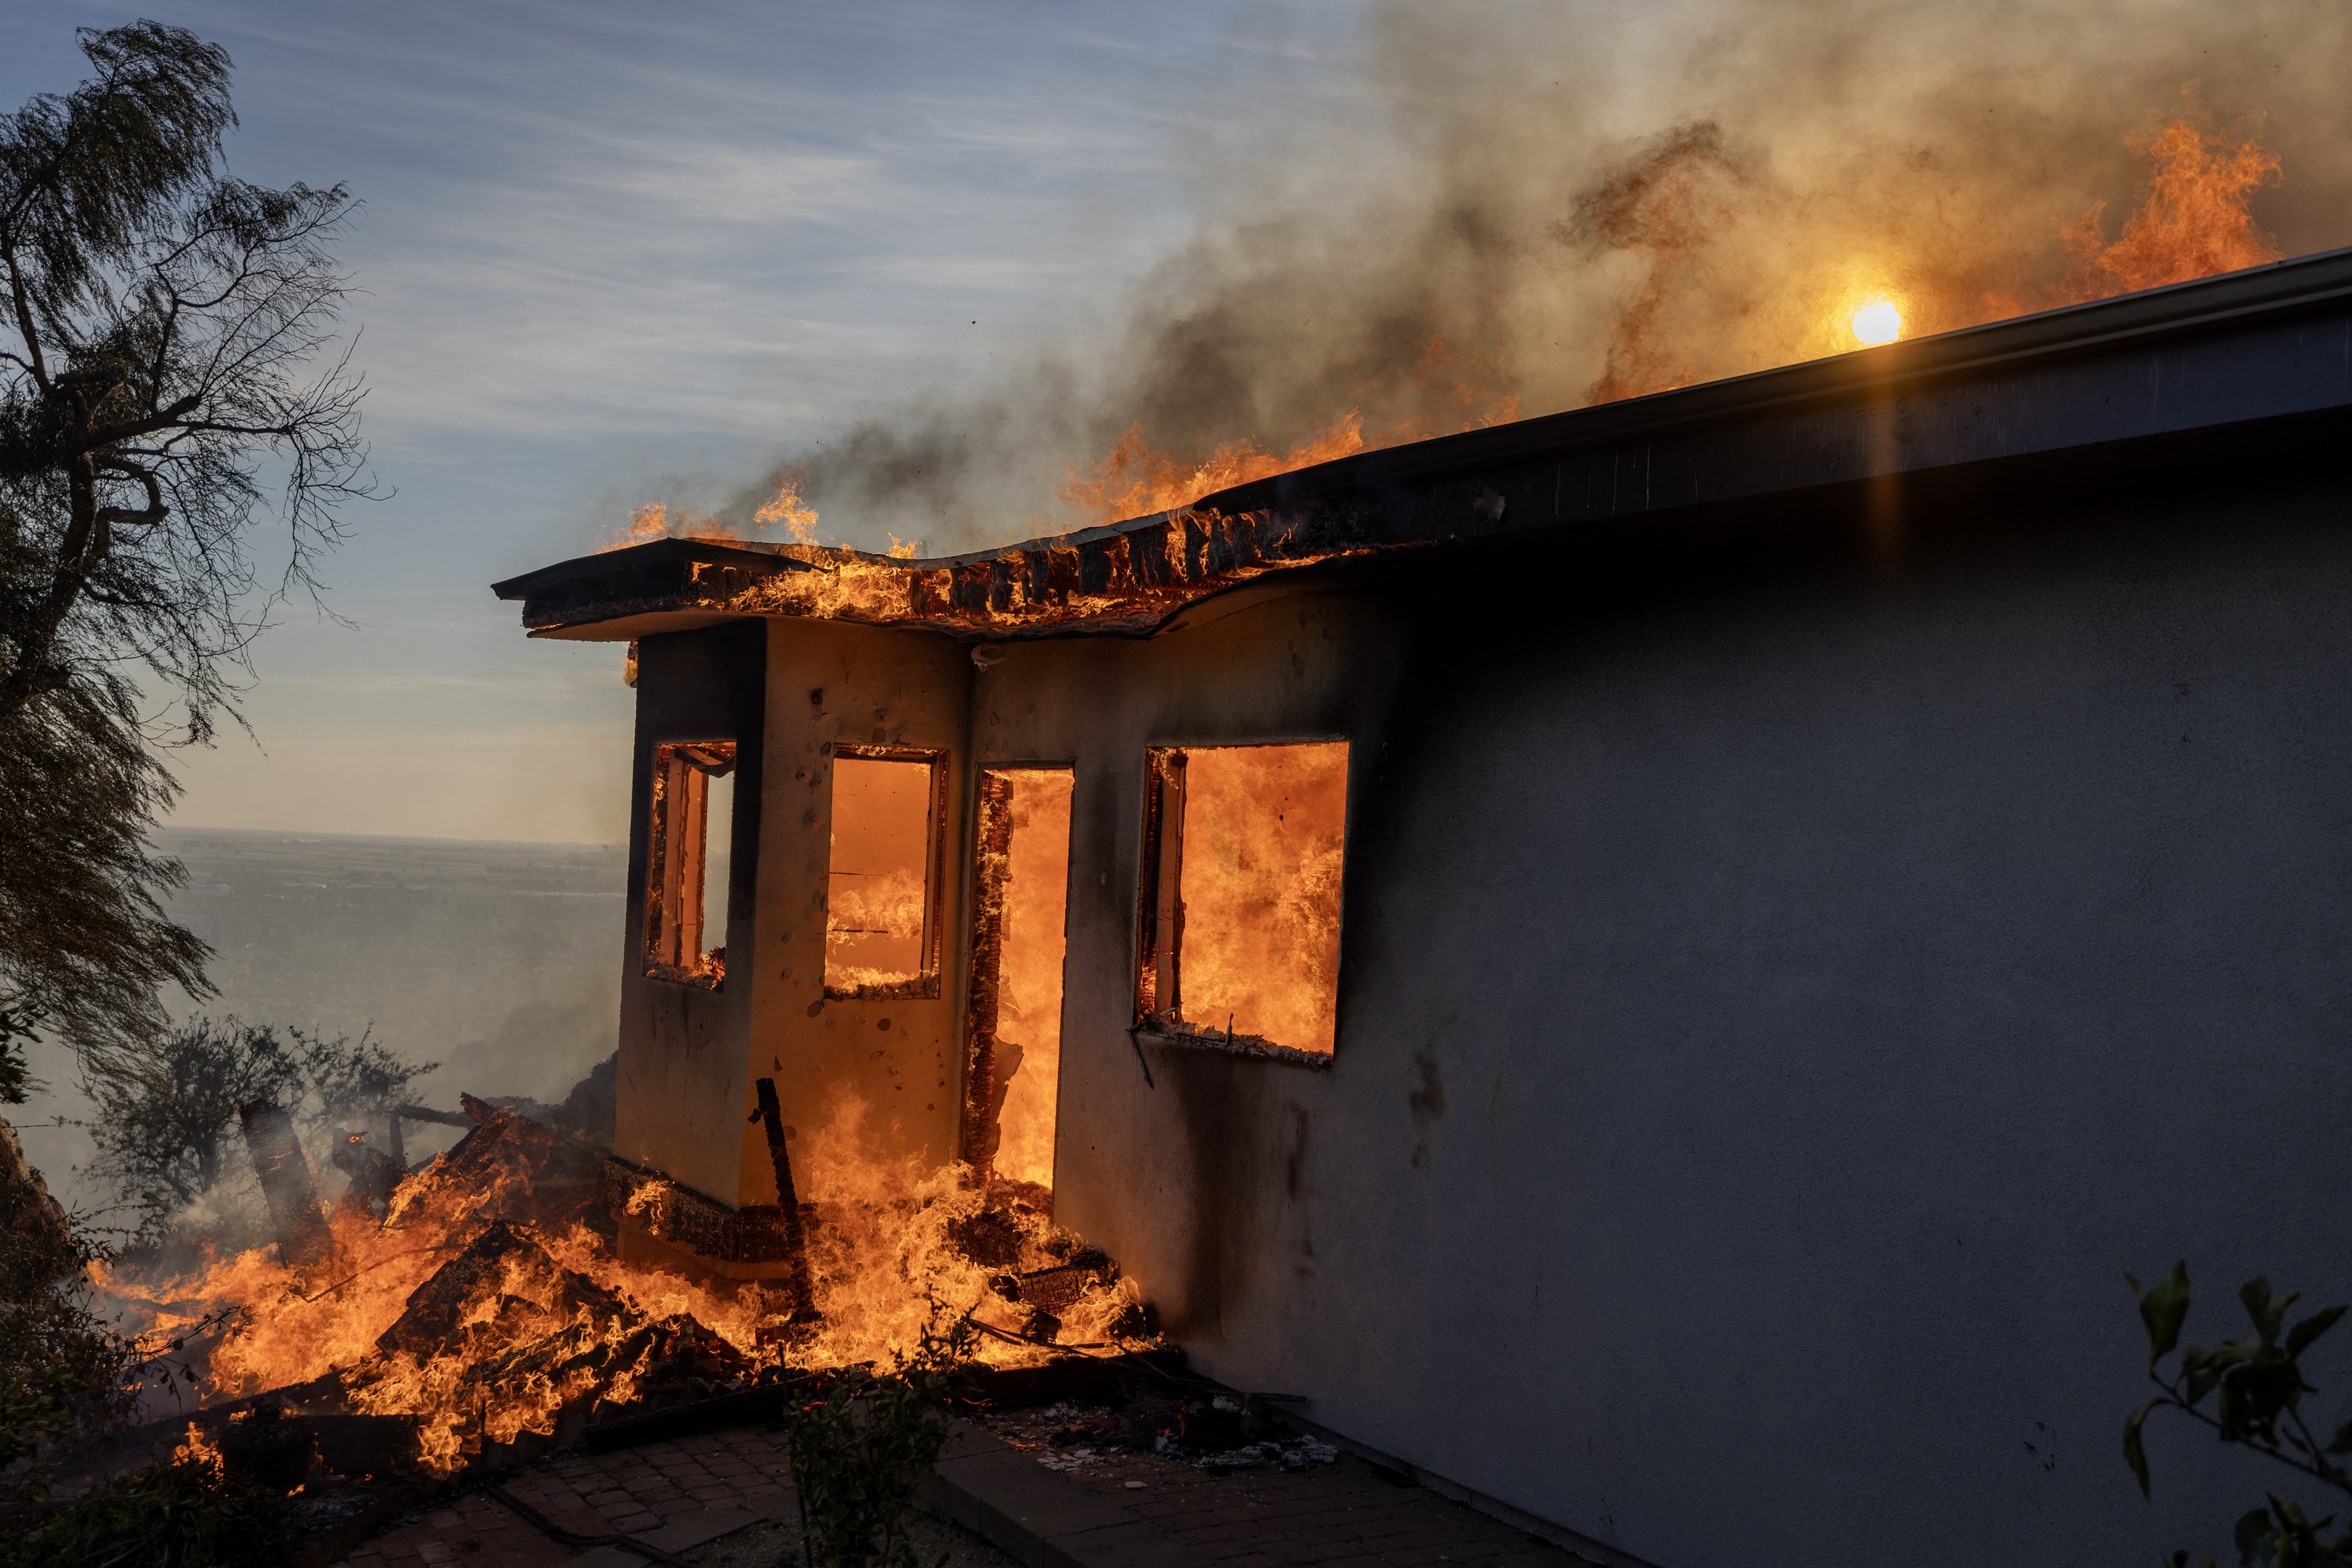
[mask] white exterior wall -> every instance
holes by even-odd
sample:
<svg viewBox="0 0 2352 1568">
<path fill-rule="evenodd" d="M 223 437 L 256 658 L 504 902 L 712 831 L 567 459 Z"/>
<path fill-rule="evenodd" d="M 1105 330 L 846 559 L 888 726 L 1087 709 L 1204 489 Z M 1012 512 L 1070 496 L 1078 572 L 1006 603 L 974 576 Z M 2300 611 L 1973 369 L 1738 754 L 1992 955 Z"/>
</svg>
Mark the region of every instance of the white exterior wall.
<svg viewBox="0 0 2352 1568">
<path fill-rule="evenodd" d="M 2174 1545 L 2219 1550 L 2265 1478 L 2183 1427 L 2155 1432 L 2156 1503 L 2143 1503 L 2118 1453 L 2145 1351 L 2122 1276 L 2189 1258 L 2200 1291 L 2191 1338 L 2242 1333 L 2234 1287 L 2257 1270 L 2334 1301 L 2352 1295 L 2345 1209 L 2352 869 L 2352 550 L 2336 493 L 2040 517 L 2010 509 L 1946 518 L 1894 559 L 1839 544 L 1801 567 L 1775 547 L 1714 559 L 1665 538 L 1601 557 L 1566 545 L 1418 559 L 1381 574 L 1212 601 L 1156 640 L 1019 645 L 973 683 L 976 762 L 1076 761 L 1057 1214 L 1119 1258 L 1203 1369 L 1238 1387 L 1305 1395 L 1317 1422 L 1665 1568 L 2148 1561 Z M 1339 1033 L 1328 1071 L 1147 1041 L 1151 1087 L 1128 1035 L 1144 747 L 1338 735 L 1354 742 Z"/>
</svg>

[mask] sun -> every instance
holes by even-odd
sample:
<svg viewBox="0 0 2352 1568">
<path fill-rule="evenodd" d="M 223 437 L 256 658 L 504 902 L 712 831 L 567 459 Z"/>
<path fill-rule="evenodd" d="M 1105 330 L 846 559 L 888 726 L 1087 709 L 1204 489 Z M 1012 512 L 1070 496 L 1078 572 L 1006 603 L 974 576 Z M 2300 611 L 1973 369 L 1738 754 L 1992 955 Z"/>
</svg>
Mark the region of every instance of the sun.
<svg viewBox="0 0 2352 1568">
<path fill-rule="evenodd" d="M 1855 339 L 1862 346 L 1876 346 L 1895 341 L 1903 335 L 1903 321 L 1900 310 L 1894 302 L 1884 298 L 1874 298 L 1864 302 L 1854 309 L 1850 319 L 1850 326 Z"/>
</svg>

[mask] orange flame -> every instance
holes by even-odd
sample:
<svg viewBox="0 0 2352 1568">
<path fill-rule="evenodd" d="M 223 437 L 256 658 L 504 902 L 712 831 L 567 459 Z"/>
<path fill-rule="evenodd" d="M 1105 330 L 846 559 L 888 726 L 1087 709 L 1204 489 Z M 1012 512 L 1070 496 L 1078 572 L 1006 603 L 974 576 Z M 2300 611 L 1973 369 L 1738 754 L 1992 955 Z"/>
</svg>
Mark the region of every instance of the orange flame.
<svg viewBox="0 0 2352 1568">
<path fill-rule="evenodd" d="M 1216 491 L 1273 475 L 1351 455 L 1364 449 L 1360 414 L 1352 409 L 1325 432 L 1281 455 L 1265 452 L 1249 438 L 1223 443 L 1201 463 L 1188 467 L 1171 455 L 1149 446 L 1139 421 L 1121 434 L 1099 466 L 1089 476 L 1072 470 L 1062 490 L 1063 502 L 1084 516 L 1107 522 L 1180 508 Z"/>
<path fill-rule="evenodd" d="M 2249 205 L 2253 193 L 2283 178 L 2280 156 L 2251 138 L 2240 141 L 2221 131 L 2183 118 L 2131 140 L 2132 150 L 2148 164 L 2146 196 L 2112 243 L 2103 243 L 2103 203 L 2062 231 L 2062 242 L 2079 265 L 2071 293 L 2084 300 L 2182 282 L 2279 260 L 2282 256 L 2272 237 L 2255 227 Z"/>
<path fill-rule="evenodd" d="M 743 537 L 715 517 L 688 511 L 660 500 L 632 508 L 626 528 L 599 543 L 596 553 L 604 553 L 673 537 L 741 543 Z"/>
<path fill-rule="evenodd" d="M 1140 421 L 1122 432 L 1102 461 L 1089 473 L 1071 465 L 1059 497 L 1066 506 L 1091 522 L 1114 522 L 1181 508 L 1222 489 L 1366 451 L 1518 419 L 1520 399 L 1506 386 L 1507 378 L 1499 347 L 1483 357 L 1433 336 L 1406 385 L 1422 412 L 1368 429 L 1360 408 L 1349 409 L 1318 434 L 1280 454 L 1265 450 L 1251 436 L 1220 444 L 1205 459 L 1191 464 L 1150 444 Z"/>
<path fill-rule="evenodd" d="M 818 520 L 818 513 L 806 504 L 801 494 L 803 477 L 796 475 L 784 479 L 775 495 L 756 512 L 754 520 L 762 527 L 781 524 L 785 528 L 787 538 L 795 543 L 811 544 L 815 542 L 815 526 Z"/>
<path fill-rule="evenodd" d="M 864 1105 L 846 1100 L 810 1145 L 803 1196 L 819 1205 L 810 1253 L 818 1324 L 793 1329 L 790 1301 L 756 1287 L 735 1289 L 619 1260 L 603 1237 L 574 1218 L 549 1224 L 508 1219 L 514 1243 L 425 1343 L 380 1343 L 413 1310 L 415 1292 L 509 1218 L 534 1206 L 516 1166 L 465 1166 L 446 1152 L 404 1183 L 381 1221 L 346 1203 L 331 1218 L 337 1260 L 310 1278 L 280 1265 L 268 1247 L 240 1251 L 133 1288 L 119 1270 L 97 1271 L 95 1282 L 126 1323 L 152 1335 L 189 1333 L 200 1361 L 198 1388 L 208 1402 L 335 1378 L 352 1409 L 421 1416 L 420 1455 L 438 1473 L 459 1469 L 487 1443 L 551 1431 L 565 1410 L 590 1402 L 626 1403 L 658 1367 L 688 1359 L 724 1383 L 781 1366 L 826 1367 L 882 1359 L 911 1346 L 940 1306 L 1018 1336 L 1020 1314 L 991 1291 L 991 1272 L 963 1254 L 954 1230 L 987 1203 L 962 1166 L 930 1169 L 872 1159 L 859 1136 Z M 1064 1342 L 1099 1343 L 1139 1299 L 1131 1281 L 1094 1288 L 1062 1315 Z M 1024 1269 L 1051 1262 L 1077 1245 L 1033 1216 L 1020 1239 Z M 1048 1353 L 1003 1339 L 986 1339 L 981 1358 L 999 1365 L 1037 1361 Z M 206 1460 L 212 1442 L 193 1427 L 178 1457 Z M 229 1312 L 230 1328 L 196 1334 L 207 1316 Z M 637 1210 L 659 1201 L 656 1183 L 628 1205 Z"/>
</svg>

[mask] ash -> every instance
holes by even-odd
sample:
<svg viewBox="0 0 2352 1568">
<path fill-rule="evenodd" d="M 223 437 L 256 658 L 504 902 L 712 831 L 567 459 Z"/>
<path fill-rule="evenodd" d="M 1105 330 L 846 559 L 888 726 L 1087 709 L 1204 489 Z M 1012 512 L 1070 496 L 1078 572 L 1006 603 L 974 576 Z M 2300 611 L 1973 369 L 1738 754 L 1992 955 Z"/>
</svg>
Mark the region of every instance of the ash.
<svg viewBox="0 0 2352 1568">
<path fill-rule="evenodd" d="M 1172 1391 L 1164 1396 L 1142 1396 L 1121 1404 L 1087 1405 L 1066 1403 L 992 1415 L 987 1424 L 1005 1443 L 1032 1454 L 1045 1468 L 1066 1473 L 1083 1471 L 1122 1455 L 1147 1453 L 1182 1462 L 1208 1474 L 1278 1470 L 1296 1471 L 1337 1461 L 1336 1448 L 1286 1425 L 1263 1402 L 1231 1395 Z"/>
</svg>

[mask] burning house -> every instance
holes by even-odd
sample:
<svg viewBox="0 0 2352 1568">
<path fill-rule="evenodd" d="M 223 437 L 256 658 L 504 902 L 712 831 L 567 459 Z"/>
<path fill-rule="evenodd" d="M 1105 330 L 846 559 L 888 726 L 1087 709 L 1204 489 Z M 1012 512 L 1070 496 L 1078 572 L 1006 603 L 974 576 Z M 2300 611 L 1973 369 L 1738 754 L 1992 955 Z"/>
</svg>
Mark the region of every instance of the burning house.
<svg viewBox="0 0 2352 1568">
<path fill-rule="evenodd" d="M 876 1169 L 967 1167 L 1116 1257 L 1168 1336 L 1229 1385 L 1295 1395 L 1302 1419 L 1615 1561 L 1672 1565 L 1853 1561 L 2108 1560 L 2141 1549 L 2152 1520 L 2114 1453 L 2138 1367 L 2125 1268 L 2343 1278 L 2336 1108 L 2352 1085 L 2344 1027 L 2352 552 L 2341 452 L 2352 412 L 2352 254 L 2336 253 L 1347 458 L 1228 489 L 1181 509 L 965 557 L 909 560 L 806 546 L 670 538 L 562 562 L 496 585 L 535 636 L 631 643 L 638 713 L 615 1146 L 603 1176 L 626 1255 L 728 1280 L 784 1278 L 798 1216 Z M 2182 1458 L 2155 1505 L 2183 1539 L 2236 1510 L 2243 1488 Z"/>
</svg>

